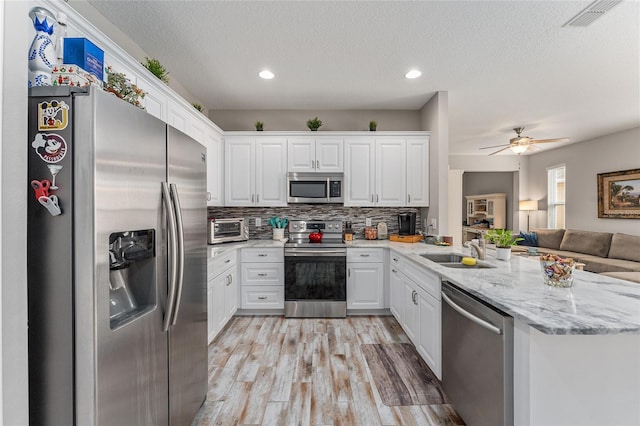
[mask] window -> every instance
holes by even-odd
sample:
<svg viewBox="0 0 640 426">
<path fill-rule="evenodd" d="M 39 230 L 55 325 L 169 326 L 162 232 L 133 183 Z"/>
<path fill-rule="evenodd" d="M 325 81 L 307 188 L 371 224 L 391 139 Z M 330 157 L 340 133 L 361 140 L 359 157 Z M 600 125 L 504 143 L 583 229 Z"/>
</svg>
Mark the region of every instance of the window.
<svg viewBox="0 0 640 426">
<path fill-rule="evenodd" d="M 555 229 L 565 229 L 565 173 L 566 169 L 565 164 L 547 169 L 548 177 L 548 228 Z"/>
</svg>

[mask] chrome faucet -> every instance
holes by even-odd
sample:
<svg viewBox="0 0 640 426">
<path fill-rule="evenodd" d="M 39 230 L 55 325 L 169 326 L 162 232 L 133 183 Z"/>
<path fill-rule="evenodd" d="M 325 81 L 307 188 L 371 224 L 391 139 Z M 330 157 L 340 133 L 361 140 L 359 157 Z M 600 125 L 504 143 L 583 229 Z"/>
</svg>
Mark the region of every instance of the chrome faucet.
<svg viewBox="0 0 640 426">
<path fill-rule="evenodd" d="M 472 250 L 472 256 L 480 260 L 484 260 L 486 257 L 486 247 L 484 238 L 480 238 L 478 244 L 469 241 L 463 244 L 463 246 L 471 249 L 475 250 L 475 255 Z"/>
</svg>

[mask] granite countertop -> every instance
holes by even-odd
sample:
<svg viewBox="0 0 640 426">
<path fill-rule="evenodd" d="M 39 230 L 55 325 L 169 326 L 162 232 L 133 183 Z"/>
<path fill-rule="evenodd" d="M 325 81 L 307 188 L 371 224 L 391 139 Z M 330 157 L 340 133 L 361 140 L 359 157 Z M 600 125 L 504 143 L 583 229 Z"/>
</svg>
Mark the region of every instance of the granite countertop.
<svg viewBox="0 0 640 426">
<path fill-rule="evenodd" d="M 420 243 L 398 243 L 385 240 L 365 240 L 360 239 L 347 243 L 347 247 L 368 247 L 391 248 L 415 263 L 428 269 L 494 307 L 546 334 L 569 335 L 640 334 L 640 284 L 583 271 L 576 270 L 572 288 L 555 288 L 544 284 L 537 257 L 512 256 L 511 261 L 497 261 L 494 250 L 487 250 L 486 262 L 496 267 L 489 269 L 455 269 L 445 267 L 419 256 L 426 253 L 456 253 L 468 255 L 469 250 L 460 246 L 442 247 Z M 251 240 L 246 242 L 224 244 L 217 246 L 209 246 L 209 256 L 212 257 L 227 250 L 248 247 L 284 247 L 284 242 L 268 240 Z"/>
</svg>

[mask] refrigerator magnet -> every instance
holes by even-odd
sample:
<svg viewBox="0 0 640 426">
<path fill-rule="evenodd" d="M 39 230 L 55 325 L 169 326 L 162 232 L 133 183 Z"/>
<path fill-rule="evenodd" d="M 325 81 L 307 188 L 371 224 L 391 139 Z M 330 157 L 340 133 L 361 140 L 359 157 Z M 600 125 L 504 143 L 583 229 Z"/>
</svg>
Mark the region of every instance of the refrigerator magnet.
<svg viewBox="0 0 640 426">
<path fill-rule="evenodd" d="M 35 197 L 38 201 L 42 197 L 49 197 L 49 191 L 51 184 L 47 179 L 40 181 L 36 180 L 32 180 L 30 184 L 33 189 L 35 193 Z"/>
<path fill-rule="evenodd" d="M 31 145 L 39 156 L 43 160 L 47 163 L 58 163 L 65 157 L 67 150 L 67 144 L 63 137 L 57 134 L 37 133 Z"/>
<path fill-rule="evenodd" d="M 50 101 L 45 101 L 38 104 L 38 130 L 61 130 L 66 128 L 68 124 L 68 106 L 64 101 L 52 100 Z"/>
<path fill-rule="evenodd" d="M 45 207 L 53 217 L 61 214 L 61 210 L 59 206 L 58 197 L 55 195 L 50 195 L 49 197 L 43 196 L 38 198 L 39 203 Z"/>
</svg>

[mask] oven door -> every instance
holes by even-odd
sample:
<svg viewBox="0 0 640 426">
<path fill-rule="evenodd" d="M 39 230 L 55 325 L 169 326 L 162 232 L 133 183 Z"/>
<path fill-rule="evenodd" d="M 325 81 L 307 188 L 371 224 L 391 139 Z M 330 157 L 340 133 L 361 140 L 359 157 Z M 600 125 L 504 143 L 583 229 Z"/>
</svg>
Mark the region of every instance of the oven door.
<svg viewBox="0 0 640 426">
<path fill-rule="evenodd" d="M 313 254 L 293 253 L 285 254 L 285 317 L 346 317 L 346 255 L 323 252 Z"/>
</svg>

